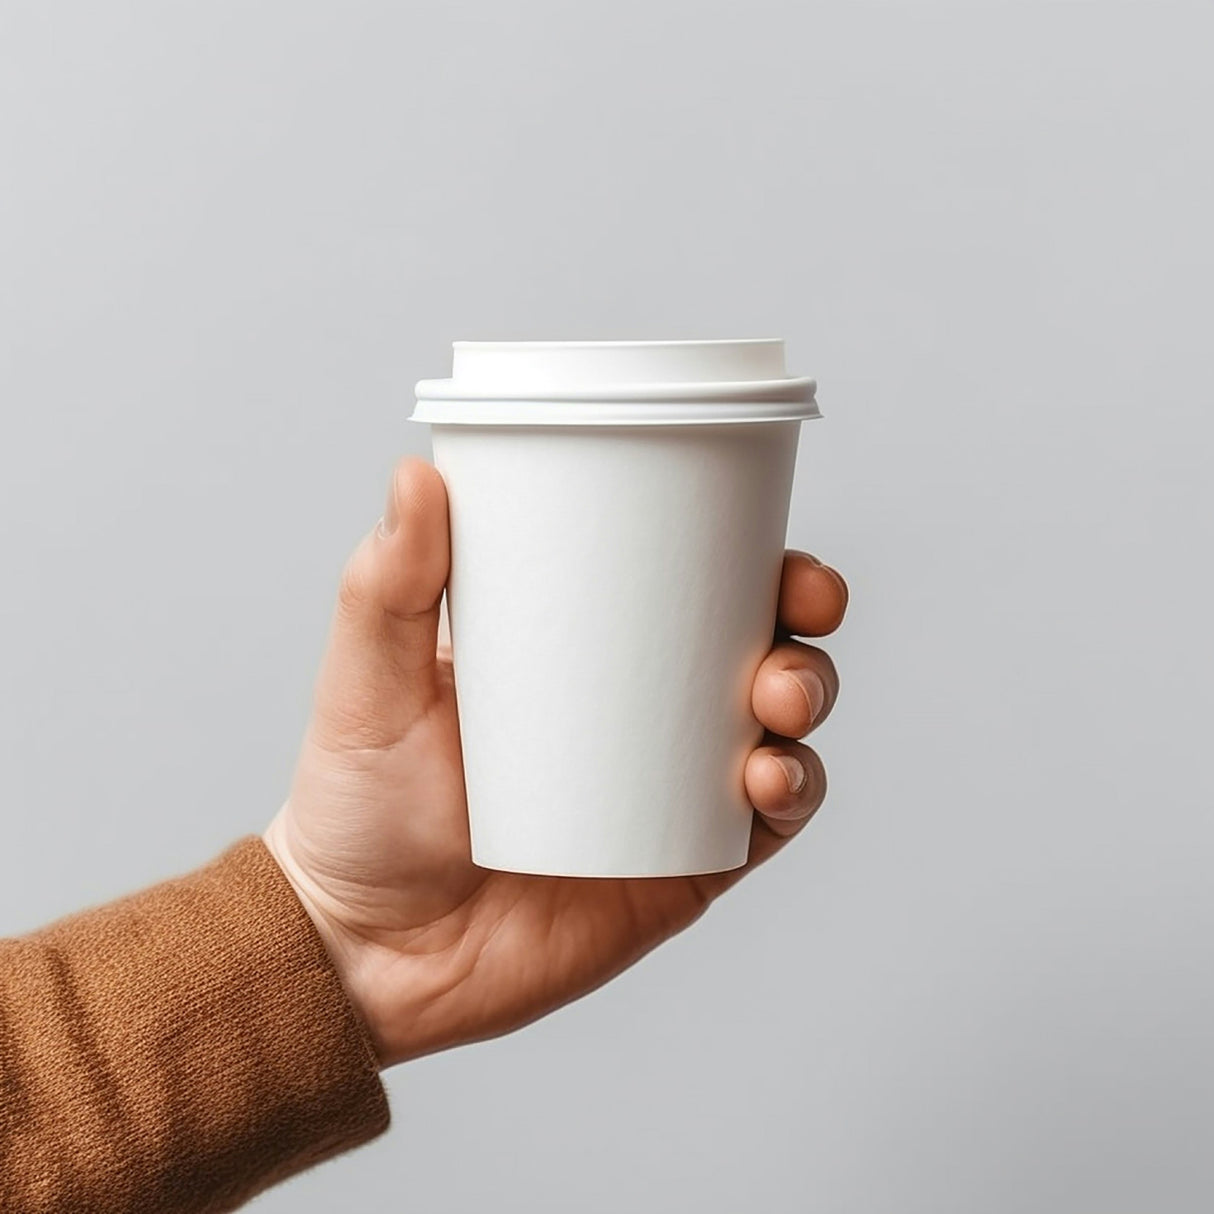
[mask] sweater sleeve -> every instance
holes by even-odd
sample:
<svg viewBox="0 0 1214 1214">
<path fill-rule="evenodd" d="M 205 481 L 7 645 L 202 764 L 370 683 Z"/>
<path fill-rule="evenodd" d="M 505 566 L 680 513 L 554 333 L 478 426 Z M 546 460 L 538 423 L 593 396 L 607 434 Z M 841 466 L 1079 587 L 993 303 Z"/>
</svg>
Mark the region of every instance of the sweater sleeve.
<svg viewBox="0 0 1214 1214">
<path fill-rule="evenodd" d="M 368 1140 L 387 1129 L 388 1109 L 372 1048 L 304 908 L 260 839 L 248 838 L 199 871 L 0 945 L 0 1209 L 7 1214 L 114 1214 L 230 1211 L 276 1181 Z"/>
</svg>

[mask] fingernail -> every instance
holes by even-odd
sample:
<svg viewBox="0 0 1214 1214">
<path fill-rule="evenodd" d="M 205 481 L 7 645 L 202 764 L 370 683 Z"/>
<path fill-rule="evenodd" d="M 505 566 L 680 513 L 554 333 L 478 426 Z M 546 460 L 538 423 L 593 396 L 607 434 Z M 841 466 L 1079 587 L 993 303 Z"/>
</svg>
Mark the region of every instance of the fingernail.
<svg viewBox="0 0 1214 1214">
<path fill-rule="evenodd" d="M 816 673 L 808 669 L 790 669 L 786 672 L 797 684 L 805 698 L 809 712 L 811 725 L 818 719 L 824 707 L 826 699 L 825 685 Z"/>
<path fill-rule="evenodd" d="M 377 531 L 381 538 L 387 538 L 394 533 L 398 525 L 399 518 L 396 500 L 396 488 L 395 477 L 389 487 L 388 496 L 384 514 L 377 525 Z"/>
<path fill-rule="evenodd" d="M 783 772 L 790 793 L 795 794 L 799 793 L 805 785 L 807 777 L 805 769 L 797 759 L 786 755 L 775 755 L 774 759 Z"/>
</svg>

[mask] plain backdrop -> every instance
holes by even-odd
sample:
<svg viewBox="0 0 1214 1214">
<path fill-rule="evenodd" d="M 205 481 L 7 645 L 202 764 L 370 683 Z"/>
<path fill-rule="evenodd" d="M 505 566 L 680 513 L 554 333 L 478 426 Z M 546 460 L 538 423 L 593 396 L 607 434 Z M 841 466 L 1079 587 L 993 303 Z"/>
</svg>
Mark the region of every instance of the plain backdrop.
<svg viewBox="0 0 1214 1214">
<path fill-rule="evenodd" d="M 785 336 L 793 370 L 817 376 L 826 419 L 805 428 L 790 533 L 849 575 L 854 607 L 831 648 L 843 675 L 843 697 L 816 741 L 833 779 L 826 807 L 798 842 L 681 937 L 606 989 L 511 1038 L 434 1057 L 388 1074 L 395 1124 L 388 1136 L 259 1200 L 260 1211 L 475 1211 L 1170 1212 L 1208 1209 L 1214 1187 L 1214 828 L 1211 824 L 1211 322 L 1214 79 L 1209 5 L 1079 3 L 443 2 L 0 3 L 0 932 L 11 934 L 206 861 L 236 837 L 260 830 L 284 797 L 344 554 L 377 519 L 393 459 L 429 450 L 426 429 L 407 423 L 413 380 L 447 373 L 452 338 Z"/>
</svg>

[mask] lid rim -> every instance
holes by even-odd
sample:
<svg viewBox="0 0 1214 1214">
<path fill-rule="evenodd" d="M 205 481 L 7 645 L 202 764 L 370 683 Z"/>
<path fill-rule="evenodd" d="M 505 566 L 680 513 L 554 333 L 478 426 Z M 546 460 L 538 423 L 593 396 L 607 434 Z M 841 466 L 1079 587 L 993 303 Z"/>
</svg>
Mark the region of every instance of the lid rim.
<svg viewBox="0 0 1214 1214">
<path fill-rule="evenodd" d="M 817 385 L 814 379 L 807 377 L 788 377 L 777 379 L 743 381 L 657 382 L 651 383 L 631 382 L 503 387 L 491 384 L 479 385 L 449 378 L 419 381 L 414 387 L 417 401 L 558 401 L 575 402 L 688 401 L 732 401 L 736 403 L 779 400 L 808 402 L 814 399 Z"/>
<path fill-rule="evenodd" d="M 716 402 L 692 401 L 571 402 L 567 401 L 519 400 L 444 401 L 419 400 L 410 420 L 439 427 L 614 427 L 761 424 L 775 422 L 797 423 L 822 417 L 815 399 L 799 401 L 776 400 L 765 402 L 728 400 Z"/>
</svg>

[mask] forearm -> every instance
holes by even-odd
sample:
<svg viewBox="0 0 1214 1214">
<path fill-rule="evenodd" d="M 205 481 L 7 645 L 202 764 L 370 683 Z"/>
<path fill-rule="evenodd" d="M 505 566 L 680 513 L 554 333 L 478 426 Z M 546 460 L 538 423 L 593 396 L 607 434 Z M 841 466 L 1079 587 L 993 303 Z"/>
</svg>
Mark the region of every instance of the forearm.
<svg viewBox="0 0 1214 1214">
<path fill-rule="evenodd" d="M 80 914 L 26 938 L 0 943 L 0 1208 L 9 1214 L 31 1211 L 220 1211 L 234 1209 L 269 1184 L 376 1135 L 387 1126 L 387 1106 L 369 1043 L 310 920 L 264 845 L 250 838 L 201 870 L 106 907 Z"/>
</svg>

